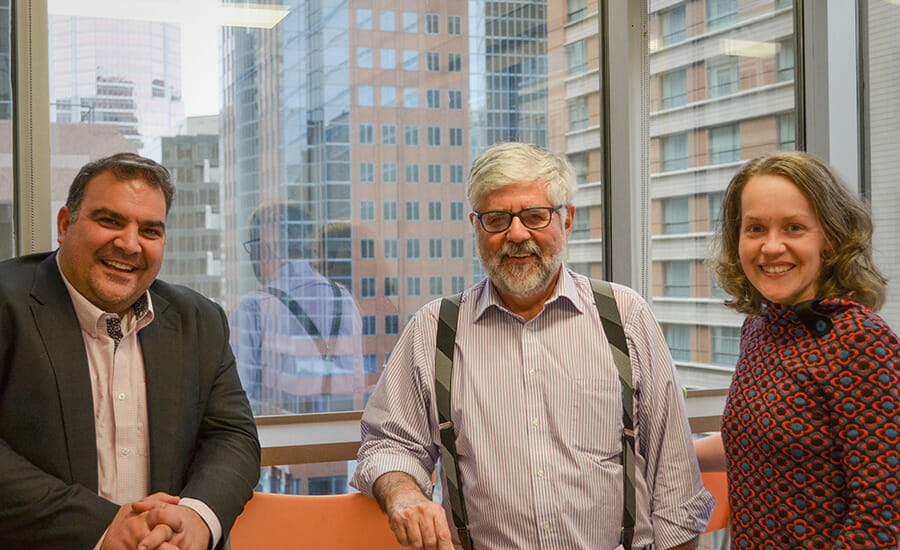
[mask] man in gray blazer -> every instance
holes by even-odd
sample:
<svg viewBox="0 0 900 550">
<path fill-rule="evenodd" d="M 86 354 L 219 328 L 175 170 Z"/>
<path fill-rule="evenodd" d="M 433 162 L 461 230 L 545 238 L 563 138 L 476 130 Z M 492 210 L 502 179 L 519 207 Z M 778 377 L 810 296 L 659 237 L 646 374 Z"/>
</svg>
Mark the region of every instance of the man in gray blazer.
<svg viewBox="0 0 900 550">
<path fill-rule="evenodd" d="M 166 217 L 174 192 L 166 169 L 151 160 L 126 152 L 87 164 L 74 179 L 66 204 L 57 215 L 59 251 L 20 257 L 0 263 L 0 549 L 155 548 L 205 549 L 222 546 L 234 521 L 250 496 L 259 476 L 259 445 L 254 423 L 228 343 L 227 320 L 221 308 L 192 290 L 155 280 L 162 263 Z"/>
</svg>

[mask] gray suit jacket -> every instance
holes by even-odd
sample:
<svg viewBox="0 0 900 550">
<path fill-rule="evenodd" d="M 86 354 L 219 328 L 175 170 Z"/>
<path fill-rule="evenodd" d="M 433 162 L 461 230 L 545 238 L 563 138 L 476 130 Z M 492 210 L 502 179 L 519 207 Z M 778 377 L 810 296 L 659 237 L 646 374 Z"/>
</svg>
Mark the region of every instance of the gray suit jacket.
<svg viewBox="0 0 900 550">
<path fill-rule="evenodd" d="M 97 460 L 91 386 L 85 349 L 75 313 L 55 260 L 55 253 L 25 256 L 0 263 L 0 549 L 92 549 L 120 507 L 98 496 Z M 193 291 L 157 280 L 150 289 L 156 319 L 139 333 L 145 366 L 151 465 L 151 492 L 163 491 L 204 501 L 217 515 L 226 534 L 251 495 L 259 475 L 259 444 L 252 414 L 240 383 L 228 340 L 226 317 L 220 307 Z"/>
</svg>

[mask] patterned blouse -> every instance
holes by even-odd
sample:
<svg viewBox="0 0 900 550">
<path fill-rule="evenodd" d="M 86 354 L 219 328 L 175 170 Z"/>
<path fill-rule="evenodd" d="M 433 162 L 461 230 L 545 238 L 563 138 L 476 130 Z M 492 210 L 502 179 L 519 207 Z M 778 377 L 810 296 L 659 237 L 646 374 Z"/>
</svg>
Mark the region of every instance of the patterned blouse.
<svg viewBox="0 0 900 550">
<path fill-rule="evenodd" d="M 740 355 L 724 412 L 722 431 L 726 451 L 733 548 L 775 549 L 814 548 L 898 548 L 900 544 L 900 341 L 886 323 L 869 308 L 845 299 L 831 299 L 790 306 L 770 304 L 762 315 L 749 317 L 742 326 Z"/>
</svg>

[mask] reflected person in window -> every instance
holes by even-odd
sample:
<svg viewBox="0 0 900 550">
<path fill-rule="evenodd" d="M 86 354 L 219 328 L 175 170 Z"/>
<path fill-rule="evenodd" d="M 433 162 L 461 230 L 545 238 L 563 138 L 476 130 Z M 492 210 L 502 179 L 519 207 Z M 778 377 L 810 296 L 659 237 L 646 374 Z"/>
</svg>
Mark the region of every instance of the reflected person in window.
<svg viewBox="0 0 900 550">
<path fill-rule="evenodd" d="M 330 396 L 346 397 L 361 394 L 366 390 L 362 362 L 361 317 L 356 303 L 347 287 L 326 278 L 314 266 L 313 249 L 325 251 L 327 243 L 318 243 L 324 234 L 299 202 L 279 202 L 260 205 L 250 214 L 247 240 L 244 246 L 261 289 L 243 296 L 231 318 L 232 341 L 241 377 L 256 414 L 274 414 L 330 411 Z M 337 240 L 339 232 L 331 231 Z"/>
<path fill-rule="evenodd" d="M 456 335 L 450 413 L 456 432 L 457 461 L 474 549 L 521 548 L 613 549 L 619 544 L 623 510 L 622 395 L 612 354 L 594 302 L 590 281 L 564 266 L 573 218 L 574 174 L 567 160 L 531 144 L 503 143 L 488 148 L 472 164 L 467 191 L 479 257 L 488 277 L 462 294 Z M 444 507 L 431 501 L 432 475 L 441 452 L 435 386 L 435 343 L 440 299 L 421 308 L 408 323 L 364 412 L 359 463 L 351 484 L 380 501 L 401 544 L 428 549 L 462 548 L 450 511 L 445 464 L 439 473 L 444 489 Z M 703 488 L 692 448 L 677 377 L 664 338 L 644 299 L 622 285 L 612 285 L 633 367 L 637 447 L 636 518 L 633 548 L 692 548 L 712 509 L 712 497 Z"/>
<path fill-rule="evenodd" d="M 225 314 L 217 305 L 192 290 L 158 280 L 166 238 L 166 219 L 174 191 L 165 167 L 132 153 L 122 153 L 86 164 L 72 182 L 66 204 L 58 211 L 58 251 L 24 256 L 0 263 L 0 548 L 9 549 L 169 548 L 201 550 L 224 547 L 230 527 L 248 499 L 259 475 L 260 452 L 254 421 L 229 348 Z"/>
<path fill-rule="evenodd" d="M 748 315 L 741 329 L 740 353 L 726 404 L 721 434 L 697 441 L 698 458 L 704 471 L 727 470 L 733 548 L 897 548 L 900 543 L 900 519 L 896 493 L 900 478 L 900 340 L 875 312 L 885 300 L 885 280 L 871 259 L 872 220 L 869 210 L 822 159 L 802 152 L 786 152 L 759 157 L 746 163 L 729 183 L 722 204 L 717 255 L 709 261 L 719 286 L 731 296 L 725 305 Z"/>
</svg>

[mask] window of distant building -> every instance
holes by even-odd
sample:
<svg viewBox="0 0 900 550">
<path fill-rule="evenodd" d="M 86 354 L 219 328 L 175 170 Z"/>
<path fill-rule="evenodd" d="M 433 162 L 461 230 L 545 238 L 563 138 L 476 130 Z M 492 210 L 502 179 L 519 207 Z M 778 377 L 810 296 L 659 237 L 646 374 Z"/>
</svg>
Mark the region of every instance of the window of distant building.
<svg viewBox="0 0 900 550">
<path fill-rule="evenodd" d="M 322 495 L 345 494 L 349 492 L 348 485 L 348 476 L 343 475 L 338 476 L 316 477 L 309 478 L 308 483 L 309 488 L 308 495 Z"/>
<path fill-rule="evenodd" d="M 364 374 L 378 374 L 377 353 L 367 353 L 363 355 L 363 370 Z"/>
<path fill-rule="evenodd" d="M 357 102 L 359 106 L 374 106 L 374 86 L 363 85 L 357 87 Z"/>
<path fill-rule="evenodd" d="M 690 297 L 690 261 L 668 261 L 663 263 L 663 295 L 667 297 Z"/>
<path fill-rule="evenodd" d="M 406 255 L 407 259 L 416 259 L 420 258 L 420 240 L 416 238 L 406 239 Z"/>
<path fill-rule="evenodd" d="M 679 170 L 688 168 L 688 145 L 687 132 L 674 134 L 661 138 L 662 170 L 667 171 Z"/>
<path fill-rule="evenodd" d="M 421 278 L 418 276 L 407 276 L 407 296 L 416 297 L 421 295 Z"/>
<path fill-rule="evenodd" d="M 426 34 L 439 34 L 440 30 L 440 16 L 437 14 L 425 14 L 426 28 Z"/>
<path fill-rule="evenodd" d="M 775 9 L 781 9 L 791 7 L 793 6 L 793 0 L 775 0 Z"/>
<path fill-rule="evenodd" d="M 418 89 L 413 87 L 405 87 L 404 90 L 403 104 L 404 108 L 414 109 L 419 107 L 419 100 Z"/>
<path fill-rule="evenodd" d="M 441 100 L 440 102 L 441 92 L 439 89 L 428 89 L 426 92 L 426 105 L 428 109 L 440 109 Z"/>
<path fill-rule="evenodd" d="M 359 203 L 360 214 L 359 215 L 361 221 L 375 221 L 375 200 L 361 200 Z"/>
<path fill-rule="evenodd" d="M 374 239 L 360 239 L 360 257 L 363 259 L 375 259 L 375 243 Z"/>
<path fill-rule="evenodd" d="M 384 107 L 394 107 L 397 105 L 396 100 L 396 87 L 381 87 L 381 105 Z"/>
<path fill-rule="evenodd" d="M 384 296 L 389 297 L 398 296 L 398 278 L 395 276 L 390 276 L 388 277 L 384 277 Z M 386 329 L 386 333 L 390 333 Z M 386 326 L 387 324 L 387 316 L 386 319 Z"/>
<path fill-rule="evenodd" d="M 588 61 L 586 41 L 581 39 L 580 41 L 566 45 L 568 74 L 572 75 L 581 73 L 586 71 L 588 67 Z"/>
<path fill-rule="evenodd" d="M 377 326 L 376 315 L 363 315 L 362 318 L 362 334 L 365 336 L 372 336 L 376 335 Z"/>
<path fill-rule="evenodd" d="M 452 276 L 451 281 L 451 293 L 457 293 L 461 292 L 465 290 L 465 276 Z"/>
<path fill-rule="evenodd" d="M 398 218 L 398 202 L 395 200 L 385 200 L 383 203 L 383 217 L 384 221 L 396 221 Z"/>
<path fill-rule="evenodd" d="M 405 182 L 408 184 L 419 184 L 419 165 L 416 163 L 407 163 L 405 166 Z"/>
<path fill-rule="evenodd" d="M 689 197 L 674 197 L 662 200 L 662 216 L 663 234 L 681 234 L 689 232 Z"/>
<path fill-rule="evenodd" d="M 570 153 L 567 155 L 574 172 L 577 185 L 585 185 L 588 181 L 588 154 L 584 152 L 579 153 Z"/>
<path fill-rule="evenodd" d="M 450 240 L 451 248 L 451 258 L 464 258 L 464 239 L 459 238 L 455 238 Z"/>
<path fill-rule="evenodd" d="M 418 71 L 418 52 L 415 50 L 411 50 L 405 49 L 403 55 L 404 56 L 403 67 L 405 71 Z"/>
<path fill-rule="evenodd" d="M 777 124 L 777 149 L 780 151 L 792 151 L 796 149 L 796 135 L 795 130 L 796 122 L 794 113 L 786 113 L 778 115 L 776 120 Z"/>
<path fill-rule="evenodd" d="M 430 51 L 426 53 L 426 71 L 431 72 L 436 72 L 440 71 L 440 56 L 439 52 Z"/>
<path fill-rule="evenodd" d="M 396 130 L 396 125 L 392 124 L 384 124 L 381 126 L 382 140 L 382 144 L 387 145 L 395 145 L 397 141 Z"/>
<path fill-rule="evenodd" d="M 372 9 L 356 9 L 357 19 L 357 28 L 361 30 L 372 30 Z"/>
<path fill-rule="evenodd" d="M 711 345 L 712 349 L 711 358 L 711 363 L 719 365 L 735 367 L 739 353 L 740 328 L 734 327 L 712 327 L 711 332 Z"/>
<path fill-rule="evenodd" d="M 690 361 L 691 357 L 691 350 L 690 335 L 691 327 L 680 324 L 663 324 L 663 330 L 666 341 L 673 359 L 677 361 Z"/>
<path fill-rule="evenodd" d="M 440 276 L 429 276 L 429 296 L 439 296 L 443 295 L 443 278 Z"/>
<path fill-rule="evenodd" d="M 434 259 L 438 259 L 442 258 L 442 239 L 437 238 L 429 239 L 429 258 Z"/>
<path fill-rule="evenodd" d="M 361 296 L 365 298 L 370 297 L 375 297 L 375 277 L 361 277 L 360 282 L 361 292 Z"/>
<path fill-rule="evenodd" d="M 794 42 L 793 38 L 777 41 L 776 69 L 778 82 L 794 80 Z"/>
<path fill-rule="evenodd" d="M 437 184 L 441 183 L 441 165 L 436 163 L 429 163 L 428 166 L 428 183 L 433 184 Z"/>
<path fill-rule="evenodd" d="M 418 126 L 414 125 L 406 125 L 404 128 L 404 135 L 405 145 L 410 146 L 415 146 L 419 144 L 419 137 Z"/>
<path fill-rule="evenodd" d="M 407 33 L 417 33 L 417 24 L 418 14 L 415 12 L 403 12 L 402 16 L 403 24 L 403 31 Z"/>
<path fill-rule="evenodd" d="M 448 90 L 449 109 L 454 110 L 462 110 L 462 90 Z"/>
<path fill-rule="evenodd" d="M 721 207 L 724 195 L 724 192 L 720 191 L 708 194 L 710 224 L 709 229 L 711 231 L 717 230 L 721 211 Z"/>
<path fill-rule="evenodd" d="M 686 13 L 684 4 L 680 4 L 660 13 L 659 18 L 662 46 L 666 46 L 686 40 Z"/>
<path fill-rule="evenodd" d="M 450 204 L 450 221 L 462 221 L 464 218 L 464 203 L 461 201 L 452 201 Z"/>
<path fill-rule="evenodd" d="M 395 13 L 390 10 L 381 10 L 380 15 L 380 27 L 379 27 L 381 31 L 387 31 L 391 32 L 395 31 Z"/>
<path fill-rule="evenodd" d="M 460 127 L 450 127 L 449 130 L 449 145 L 452 147 L 463 147 L 463 129 Z"/>
<path fill-rule="evenodd" d="M 357 47 L 357 66 L 360 68 L 372 68 L 373 62 L 372 48 L 364 47 Z"/>
<path fill-rule="evenodd" d="M 398 259 L 398 239 L 385 239 L 383 244 L 384 248 L 384 259 Z"/>
<path fill-rule="evenodd" d="M 463 165 L 459 164 L 450 164 L 450 184 L 462 184 L 464 181 L 464 176 Z"/>
<path fill-rule="evenodd" d="M 380 63 L 382 69 L 396 69 L 396 50 L 392 49 L 381 49 L 381 58 Z"/>
<path fill-rule="evenodd" d="M 665 109 L 673 108 L 687 104 L 687 72 L 686 68 L 681 68 L 660 75 L 661 107 Z"/>
<path fill-rule="evenodd" d="M 399 316 L 395 314 L 393 315 L 385 315 L 385 334 L 392 335 L 399 334 Z"/>
<path fill-rule="evenodd" d="M 738 124 L 730 124 L 709 129 L 709 150 L 710 164 L 718 164 L 732 162 L 740 161 L 740 133 Z"/>
<path fill-rule="evenodd" d="M 359 129 L 359 140 L 360 144 L 374 144 L 374 129 L 372 124 L 360 124 Z"/>
<path fill-rule="evenodd" d="M 568 104 L 568 130 L 573 131 L 580 130 L 588 127 L 589 120 L 588 103 L 588 99 L 585 95 L 573 99 Z"/>
<path fill-rule="evenodd" d="M 442 221 L 442 201 L 428 201 L 428 221 Z"/>
<path fill-rule="evenodd" d="M 382 165 L 382 183 L 389 184 L 393 184 L 397 183 L 397 176 L 398 178 L 397 169 L 397 162 L 384 162 Z"/>
<path fill-rule="evenodd" d="M 375 174 L 374 163 L 372 162 L 361 162 L 359 165 L 359 176 L 360 182 L 367 183 L 373 183 L 375 180 L 374 172 Z"/>
<path fill-rule="evenodd" d="M 455 15 L 449 15 L 447 19 L 447 31 L 449 35 L 458 36 L 462 35 L 461 26 L 462 20 L 461 16 Z"/>
<path fill-rule="evenodd" d="M 406 201 L 405 207 L 406 211 L 406 221 L 420 221 L 420 206 L 419 201 Z"/>
<path fill-rule="evenodd" d="M 707 30 L 709 31 L 725 27 L 737 23 L 738 19 L 738 0 L 706 0 L 707 22 Z"/>
<path fill-rule="evenodd" d="M 739 90 L 739 81 L 738 58 L 734 56 L 724 56 L 712 61 L 707 62 L 708 95 L 710 98 L 728 95 L 735 93 Z"/>
<path fill-rule="evenodd" d="M 462 72 L 462 55 L 459 53 L 448 53 L 447 55 L 448 63 L 447 61 L 448 72 Z"/>
<path fill-rule="evenodd" d="M 427 129 L 427 142 L 428 146 L 437 147 L 441 146 L 441 128 L 436 126 L 429 126 Z"/>
<path fill-rule="evenodd" d="M 567 22 L 573 22 L 584 18 L 587 13 L 587 0 L 567 0 Z"/>
</svg>

